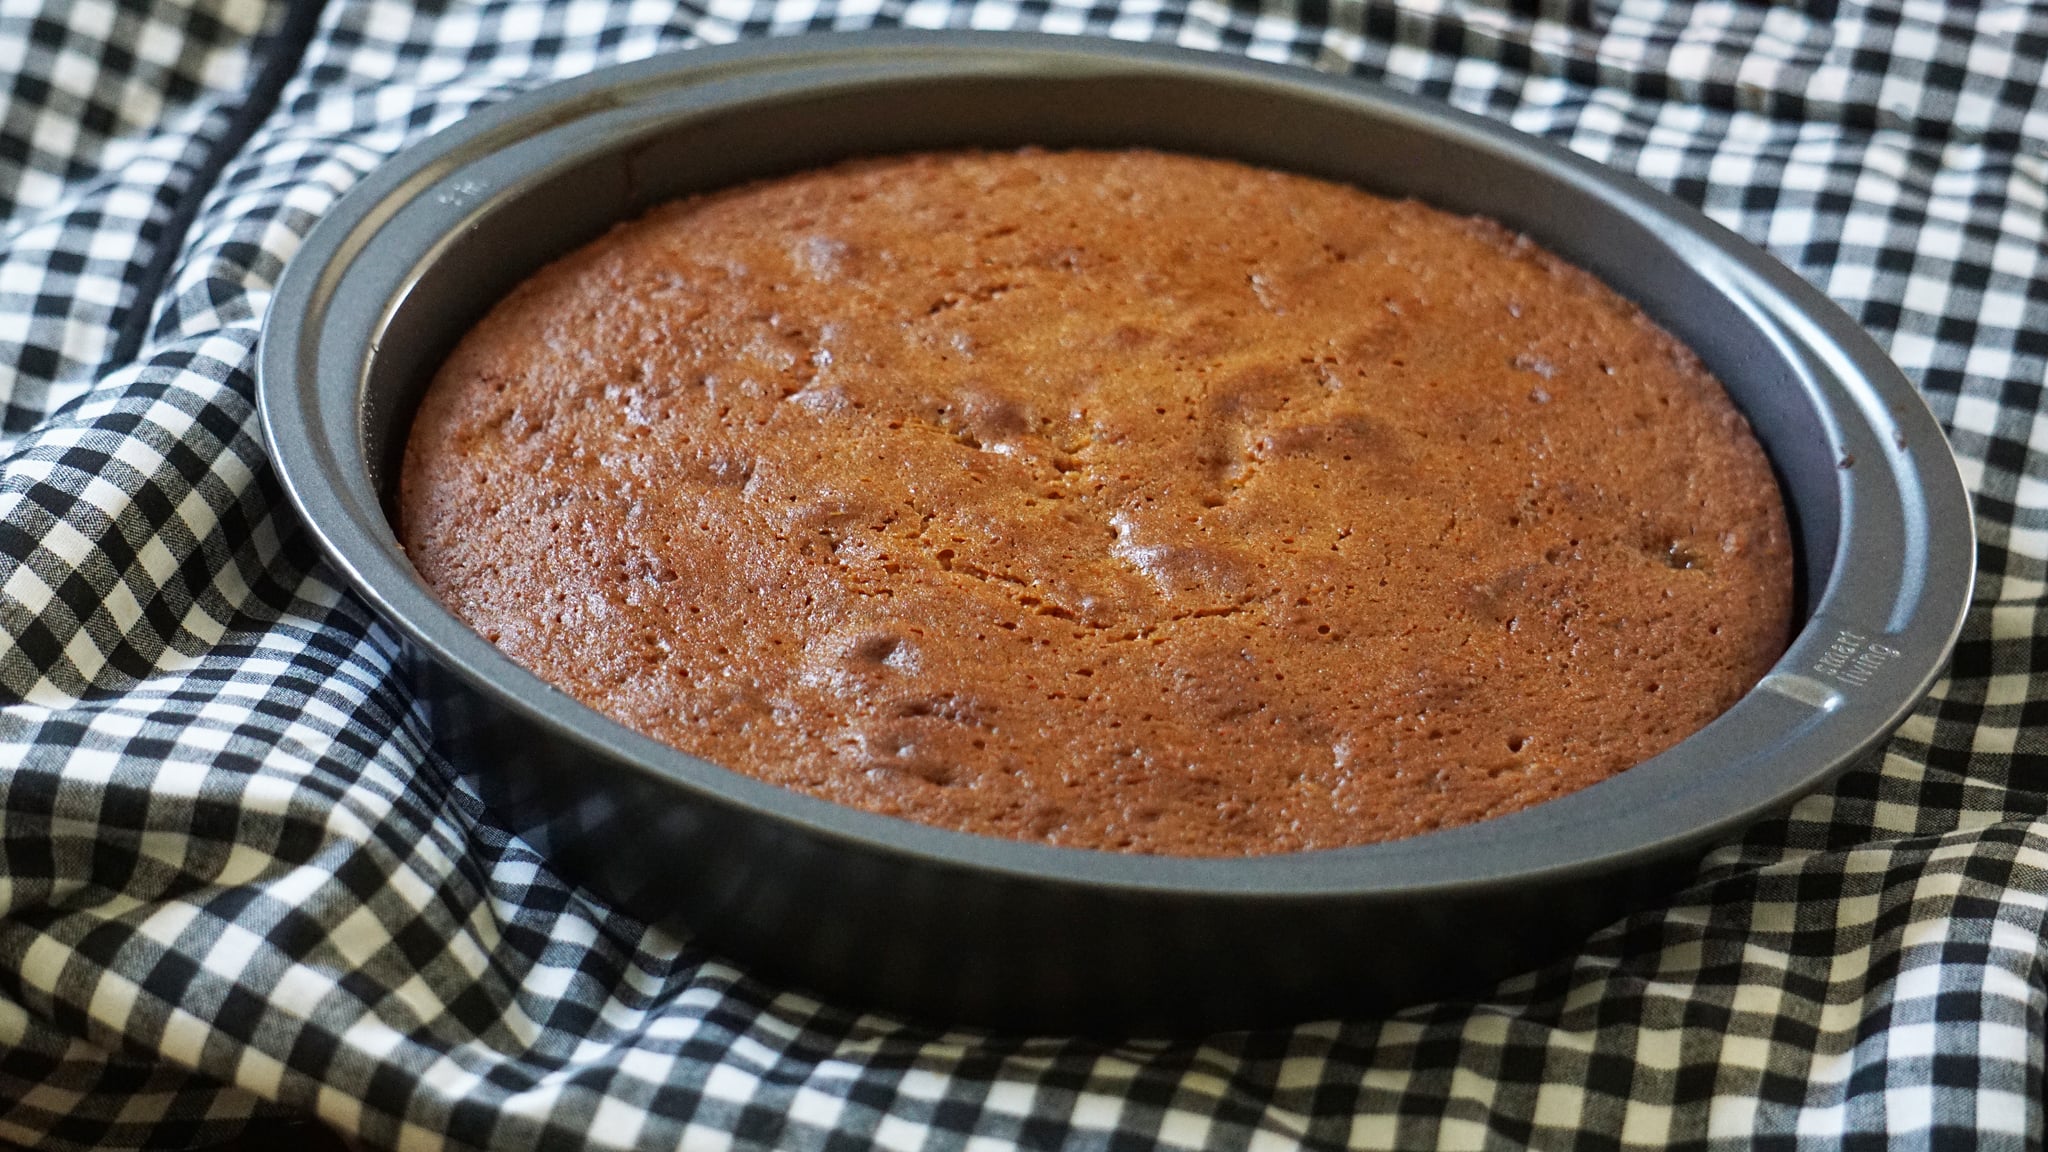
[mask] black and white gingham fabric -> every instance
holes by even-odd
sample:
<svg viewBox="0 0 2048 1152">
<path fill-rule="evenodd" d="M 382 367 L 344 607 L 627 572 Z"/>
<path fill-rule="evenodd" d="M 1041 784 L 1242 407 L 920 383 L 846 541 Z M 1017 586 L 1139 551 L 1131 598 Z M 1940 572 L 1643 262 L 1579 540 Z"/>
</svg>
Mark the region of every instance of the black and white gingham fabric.
<svg viewBox="0 0 2048 1152">
<path fill-rule="evenodd" d="M 371 1147 L 1004 1148 L 2041 1148 L 2048 1044 L 2048 618 L 2048 253 L 2048 8 L 2017 0 L 1951 6 L 1930 0 L 1403 0 L 422 0 L 77 0 L 0 5 L 0 965 L 0 1139 L 51 1147 L 180 1146 L 228 1137 L 253 1115 L 313 1114 Z M 1951 672 L 1873 764 L 1712 854 L 1673 904 L 1602 931 L 1577 958 L 1507 984 L 1480 1002 L 1170 1046 L 938 1033 L 786 994 L 563 883 L 432 753 L 416 703 L 393 673 L 394 640 L 321 562 L 268 471 L 252 402 L 252 347 L 275 280 L 312 223 L 379 161 L 484 104 L 604 64 L 744 37 L 899 23 L 1151 39 L 1353 73 L 1508 121 L 1696 202 L 1824 289 L 1886 344 L 1946 423 L 1977 503 L 1980 589 Z"/>
</svg>

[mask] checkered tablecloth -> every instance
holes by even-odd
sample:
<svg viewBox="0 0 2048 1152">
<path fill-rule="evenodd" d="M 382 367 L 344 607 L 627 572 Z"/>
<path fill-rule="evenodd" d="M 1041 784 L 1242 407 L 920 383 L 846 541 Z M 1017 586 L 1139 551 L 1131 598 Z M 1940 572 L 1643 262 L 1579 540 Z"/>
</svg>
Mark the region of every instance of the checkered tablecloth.
<svg viewBox="0 0 2048 1152">
<path fill-rule="evenodd" d="M 176 1146 L 228 1137 L 253 1115 L 310 1113 L 372 1147 L 1215 1148 L 2042 1147 L 2048 1038 L 2048 621 L 2048 405 L 2048 8 L 2023 2 L 1543 0 L 673 0 L 294 0 L 0 0 L 0 1000 L 0 1138 L 44 1146 Z M 1504 985 L 1480 1001 L 1177 1046 L 942 1033 L 785 993 L 568 885 L 478 802 L 476 786 L 440 760 L 394 662 L 395 641 L 319 558 L 268 469 L 252 399 L 252 350 L 276 280 L 311 225 L 376 164 L 486 103 L 609 63 L 744 37 L 900 23 L 1151 39 L 1350 73 L 1509 122 L 1671 191 L 1761 245 L 1832 296 L 1887 346 L 1949 429 L 1979 517 L 1979 593 L 1951 671 L 1872 765 L 1713 853 L 1672 903 L 1601 931 L 1576 958 Z"/>
</svg>

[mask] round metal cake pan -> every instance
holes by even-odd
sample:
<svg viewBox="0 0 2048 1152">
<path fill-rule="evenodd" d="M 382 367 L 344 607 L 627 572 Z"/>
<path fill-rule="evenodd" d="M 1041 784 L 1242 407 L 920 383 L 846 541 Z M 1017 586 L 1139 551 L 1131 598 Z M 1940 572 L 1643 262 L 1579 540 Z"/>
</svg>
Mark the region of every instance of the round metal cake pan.
<svg viewBox="0 0 2048 1152">
<path fill-rule="evenodd" d="M 1839 309 L 1768 257 L 1669 197 L 1504 127 L 1352 80 L 1161 47 L 1017 34 L 866 33 L 709 48 L 610 69 L 513 99 L 409 149 L 351 191 L 315 229 L 278 287 L 260 347 L 260 401 L 274 462 L 289 494 L 335 564 L 402 636 L 443 752 L 475 769 L 494 808 L 571 876 L 640 916 L 677 923 L 761 974 L 856 1004 L 944 1021 L 1026 1029 L 1180 1033 L 1360 1013 L 1481 992 L 1500 979 L 1570 953 L 1590 932 L 1674 889 L 1706 848 L 1818 787 L 1880 743 L 1927 691 L 1947 660 L 1971 592 L 1974 546 L 1967 496 L 1940 428 L 1902 373 Z M 459 622 L 422 586 L 387 520 L 412 410 L 441 359 L 498 298 L 539 266 L 663 200 L 852 156 L 951 146 L 1155 146 L 1291 169 L 1502 221 L 1599 275 L 1699 352 L 1751 420 L 1777 472 L 1795 525 L 1799 633 L 1774 670 L 1732 710 L 1677 747 L 1602 784 L 1507 817 L 1382 845 L 1231 860 L 1129 856 L 975 837 L 840 807 L 737 775 L 633 733 L 537 680 Z"/>
</svg>

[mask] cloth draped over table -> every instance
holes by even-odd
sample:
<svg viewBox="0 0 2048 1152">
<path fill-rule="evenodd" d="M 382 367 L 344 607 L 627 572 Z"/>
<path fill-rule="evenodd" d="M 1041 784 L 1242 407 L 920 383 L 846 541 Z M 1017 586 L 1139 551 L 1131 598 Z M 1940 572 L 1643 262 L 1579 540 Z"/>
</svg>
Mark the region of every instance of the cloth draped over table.
<svg viewBox="0 0 2048 1152">
<path fill-rule="evenodd" d="M 2048 463 L 2048 192 L 2048 8 L 2027 3 L 1431 0 L 978 0 L 438 0 L 80 0 L 0 6 L 0 1010 L 0 1139 L 51 1147 L 174 1146 L 228 1137 L 250 1116 L 309 1112 L 372 1147 L 1194 1147 L 2040 1147 L 2048 1031 L 2042 916 L 2048 900 Z M 1009 28 L 1163 41 L 1357 75 L 1505 121 L 1674 193 L 1774 254 L 1837 301 L 1889 348 L 1950 431 L 1979 518 L 1979 592 L 1950 673 L 1873 762 L 1712 854 L 1669 905 L 1613 925 L 1572 958 L 1467 1003 L 1178 1045 L 944 1033 L 787 994 L 568 885 L 478 802 L 476 787 L 436 756 L 387 632 L 319 557 L 268 469 L 252 398 L 252 353 L 275 281 L 311 226 L 357 180 L 403 147 L 505 96 L 610 63 L 744 37 L 889 25 Z"/>
</svg>

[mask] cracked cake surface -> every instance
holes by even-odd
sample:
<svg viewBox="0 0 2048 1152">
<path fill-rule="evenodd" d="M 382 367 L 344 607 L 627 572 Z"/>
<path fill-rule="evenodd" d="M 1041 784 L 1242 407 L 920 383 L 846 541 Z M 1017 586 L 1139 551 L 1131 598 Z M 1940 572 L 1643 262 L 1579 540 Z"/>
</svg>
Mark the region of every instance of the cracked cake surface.
<svg viewBox="0 0 2048 1152">
<path fill-rule="evenodd" d="M 1599 781 L 1675 744 L 1734 703 L 1782 651 L 1790 624 L 1792 561 L 1781 497 L 1746 422 L 1691 353 L 1593 278 L 1496 225 L 1295 175 L 1155 151 L 940 153 L 851 162 L 666 205 L 545 268 L 496 306 L 450 356 L 417 413 L 402 468 L 399 535 L 418 570 L 452 610 L 524 666 L 614 719 L 720 765 L 836 802 L 970 832 L 1082 847 L 1189 855 L 1256 854 L 1374 842 L 1500 815 Z"/>
</svg>

